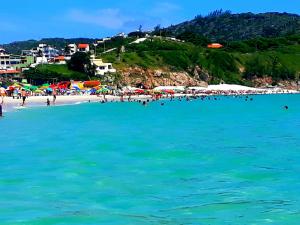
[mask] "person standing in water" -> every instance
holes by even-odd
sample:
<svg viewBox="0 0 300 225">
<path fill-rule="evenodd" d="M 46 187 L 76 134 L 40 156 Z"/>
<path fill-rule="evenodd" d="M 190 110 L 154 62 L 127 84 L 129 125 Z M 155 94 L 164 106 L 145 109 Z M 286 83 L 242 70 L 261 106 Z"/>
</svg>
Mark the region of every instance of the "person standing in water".
<svg viewBox="0 0 300 225">
<path fill-rule="evenodd" d="M 3 115 L 2 108 L 2 103 L 0 103 L 0 117 L 4 116 Z"/>
</svg>

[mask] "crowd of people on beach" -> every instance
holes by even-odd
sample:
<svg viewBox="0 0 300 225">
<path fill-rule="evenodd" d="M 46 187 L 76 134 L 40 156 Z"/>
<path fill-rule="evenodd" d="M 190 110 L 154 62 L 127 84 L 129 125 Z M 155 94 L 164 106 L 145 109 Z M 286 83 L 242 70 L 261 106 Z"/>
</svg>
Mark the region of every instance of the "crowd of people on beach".
<svg viewBox="0 0 300 225">
<path fill-rule="evenodd" d="M 3 105 L 5 101 L 4 98 L 20 99 L 19 107 L 25 107 L 28 100 L 26 99 L 36 96 L 44 96 L 48 98 L 44 104 L 48 106 L 56 104 L 57 97 L 62 96 L 97 96 L 100 103 L 105 103 L 109 101 L 107 96 L 109 96 L 110 101 L 131 102 L 138 102 L 145 106 L 150 102 L 165 99 L 175 100 L 176 98 L 180 101 L 189 101 L 194 99 L 209 100 L 217 100 L 217 96 L 246 96 L 244 101 L 253 101 L 253 97 L 249 97 L 249 96 L 261 94 L 295 93 L 287 90 L 278 90 L 258 89 L 243 87 L 246 89 L 230 89 L 228 88 L 224 90 L 220 89 L 198 88 L 200 89 L 187 88 L 180 91 L 176 91 L 176 87 L 167 89 L 163 89 L 158 91 L 154 89 L 148 90 L 135 88 L 131 89 L 117 89 L 108 88 L 104 86 L 100 86 L 96 88 L 82 89 L 73 86 L 73 89 L 61 88 L 63 86 L 53 85 L 48 85 L 43 88 L 45 89 L 32 89 L 28 86 L 22 86 L 18 85 L 5 88 L 0 86 L 0 94 L 1 98 L 0 105 L 0 116 L 3 116 Z M 163 106 L 166 103 L 160 102 Z M 288 105 L 283 108 L 288 109 Z"/>
</svg>

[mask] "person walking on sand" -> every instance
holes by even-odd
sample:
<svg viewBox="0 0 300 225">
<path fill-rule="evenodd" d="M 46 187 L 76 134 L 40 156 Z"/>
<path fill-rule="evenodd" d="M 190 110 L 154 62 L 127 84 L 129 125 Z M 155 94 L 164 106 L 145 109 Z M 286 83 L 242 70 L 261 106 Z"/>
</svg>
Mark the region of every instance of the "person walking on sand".
<svg viewBox="0 0 300 225">
<path fill-rule="evenodd" d="M 21 106 L 24 106 L 25 104 L 25 102 L 27 95 L 26 91 L 23 89 L 22 89 L 21 94 L 22 100 L 22 102 Z"/>
<path fill-rule="evenodd" d="M 4 102 L 4 97 L 6 96 L 6 92 L 4 88 L 2 87 L 0 87 L 0 92 L 1 100 L 1 104 L 5 103 Z"/>
<path fill-rule="evenodd" d="M 55 104 L 57 95 L 57 93 L 56 89 L 53 89 L 52 96 L 53 94 L 53 104 Z"/>
</svg>

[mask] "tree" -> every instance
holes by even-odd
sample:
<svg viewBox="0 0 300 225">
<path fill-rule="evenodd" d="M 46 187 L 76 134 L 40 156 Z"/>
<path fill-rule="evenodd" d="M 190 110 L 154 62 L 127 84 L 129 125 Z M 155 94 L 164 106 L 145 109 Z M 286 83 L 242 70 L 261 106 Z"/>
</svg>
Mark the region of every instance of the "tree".
<svg viewBox="0 0 300 225">
<path fill-rule="evenodd" d="M 142 25 L 140 25 L 138 31 L 141 32 L 142 32 Z"/>
<path fill-rule="evenodd" d="M 146 36 L 146 33 L 139 31 L 134 31 L 136 32 L 132 32 L 128 34 L 128 37 L 143 38 Z"/>
<path fill-rule="evenodd" d="M 267 67 L 266 66 L 263 62 L 259 57 L 255 57 L 250 59 L 245 63 L 245 70 L 244 74 L 243 74 L 246 79 L 251 79 L 255 77 L 261 77 L 265 75 L 266 75 L 267 71 Z"/>
<path fill-rule="evenodd" d="M 181 40 L 185 40 L 184 41 L 192 43 L 196 45 L 206 47 L 210 42 L 210 40 L 202 35 L 197 34 L 191 31 L 186 31 L 175 37 Z"/>
<path fill-rule="evenodd" d="M 90 55 L 86 53 L 82 52 L 76 52 L 71 58 L 69 62 L 68 63 L 68 68 L 71 70 L 79 72 L 85 73 L 92 76 L 95 74 L 95 66 L 91 64 Z"/>
<path fill-rule="evenodd" d="M 70 54 L 70 51 L 71 49 L 69 45 L 66 45 L 64 51 L 66 54 Z"/>
</svg>

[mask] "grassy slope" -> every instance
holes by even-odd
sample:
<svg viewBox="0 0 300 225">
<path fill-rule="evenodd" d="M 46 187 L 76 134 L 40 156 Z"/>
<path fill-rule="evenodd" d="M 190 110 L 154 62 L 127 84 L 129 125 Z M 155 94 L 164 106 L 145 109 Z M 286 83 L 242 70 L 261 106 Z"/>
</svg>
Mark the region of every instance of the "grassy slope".
<svg viewBox="0 0 300 225">
<path fill-rule="evenodd" d="M 232 53 L 240 62 L 241 60 L 241 65 L 244 65 L 246 61 L 253 57 L 258 56 L 259 56 L 261 60 L 266 61 L 267 61 L 272 57 L 278 57 L 281 63 L 298 72 L 300 72 L 300 46 L 298 45 L 294 45 L 290 46 L 285 46 L 275 50 L 263 51 L 251 53 Z"/>
<path fill-rule="evenodd" d="M 238 68 L 243 68 L 248 60 L 252 59 L 257 56 L 265 63 L 269 63 L 272 57 L 277 56 L 281 63 L 293 70 L 299 72 L 300 70 L 300 45 L 292 45 L 282 46 L 278 48 L 265 51 L 247 53 L 243 53 L 235 51 L 230 51 L 226 49 L 220 50 L 209 50 L 205 48 L 198 47 L 189 43 L 179 43 L 171 41 L 163 41 L 157 40 L 153 42 L 147 42 L 134 45 L 125 45 L 126 52 L 120 54 L 120 61 L 119 59 L 117 51 L 112 52 L 100 55 L 107 62 L 112 62 L 115 68 L 120 69 L 137 66 L 139 67 L 153 69 L 160 69 L 164 68 L 173 71 L 189 71 L 191 72 L 196 65 L 200 65 L 209 71 L 212 75 L 229 83 L 243 83 L 242 74 L 237 71 L 231 69 L 231 63 L 227 67 L 215 65 L 220 61 L 231 56 L 234 60 L 233 64 L 236 64 Z M 63 76 L 71 78 L 74 77 L 82 76 L 82 74 L 69 70 L 66 65 L 42 65 L 37 68 L 42 71 L 50 71 L 54 73 L 63 74 Z M 223 53 L 217 57 L 219 57 L 217 61 L 213 61 L 212 57 L 210 57 L 216 53 Z"/>
<path fill-rule="evenodd" d="M 114 66 L 118 69 L 120 69 L 132 66 L 136 66 L 153 69 L 162 68 L 167 68 L 171 70 L 187 70 L 194 67 L 196 65 L 201 65 L 212 73 L 212 65 L 214 65 L 211 60 L 210 54 L 218 52 L 224 53 L 223 59 L 232 55 L 238 68 L 242 68 L 248 60 L 252 59 L 257 56 L 265 63 L 269 63 L 272 57 L 278 56 L 280 63 L 297 72 L 300 72 L 300 45 L 292 45 L 282 46 L 278 48 L 265 51 L 247 53 L 243 53 L 235 51 L 227 51 L 227 49 L 221 50 L 209 50 L 186 43 L 179 43 L 167 41 L 163 41 L 161 42 L 152 43 L 146 42 L 138 45 L 128 46 L 127 45 L 126 52 L 121 54 L 120 60 L 119 60 L 116 52 L 108 53 L 101 56 L 105 61 L 114 63 Z M 221 79 L 225 79 L 226 82 L 239 83 L 242 79 L 242 74 L 238 72 L 234 72 L 227 69 L 221 68 Z"/>
<path fill-rule="evenodd" d="M 71 79 L 73 78 L 86 77 L 86 75 L 82 73 L 74 71 L 68 69 L 67 65 L 60 65 L 50 64 L 46 64 L 44 65 L 40 65 L 36 68 L 40 71 L 43 72 L 48 71 L 46 72 L 51 72 L 59 74 L 66 78 L 70 78 Z"/>
</svg>

